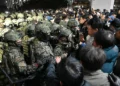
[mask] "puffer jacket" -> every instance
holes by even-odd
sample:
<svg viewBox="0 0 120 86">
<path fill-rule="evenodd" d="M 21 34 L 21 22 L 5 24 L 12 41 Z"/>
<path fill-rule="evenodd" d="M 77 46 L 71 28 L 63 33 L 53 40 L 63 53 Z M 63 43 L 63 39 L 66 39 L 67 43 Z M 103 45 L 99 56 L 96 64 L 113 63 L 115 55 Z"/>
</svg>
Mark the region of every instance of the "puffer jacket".
<svg viewBox="0 0 120 86">
<path fill-rule="evenodd" d="M 107 56 L 106 61 L 103 66 L 102 69 L 102 71 L 106 73 L 110 73 L 114 71 L 113 70 L 116 60 L 118 56 L 119 50 L 117 46 L 113 46 L 115 47 L 110 47 L 106 49 L 104 49 L 104 50 L 106 54 L 106 58 Z"/>
</svg>

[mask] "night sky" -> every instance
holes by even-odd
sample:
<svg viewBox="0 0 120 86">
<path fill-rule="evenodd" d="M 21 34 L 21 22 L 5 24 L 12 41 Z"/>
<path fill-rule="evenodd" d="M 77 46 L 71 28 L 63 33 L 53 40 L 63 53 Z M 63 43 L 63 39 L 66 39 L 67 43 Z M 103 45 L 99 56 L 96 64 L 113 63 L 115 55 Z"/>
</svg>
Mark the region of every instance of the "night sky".
<svg viewBox="0 0 120 86">
<path fill-rule="evenodd" d="M 0 5 L 5 5 L 5 0 L 0 0 Z"/>
</svg>

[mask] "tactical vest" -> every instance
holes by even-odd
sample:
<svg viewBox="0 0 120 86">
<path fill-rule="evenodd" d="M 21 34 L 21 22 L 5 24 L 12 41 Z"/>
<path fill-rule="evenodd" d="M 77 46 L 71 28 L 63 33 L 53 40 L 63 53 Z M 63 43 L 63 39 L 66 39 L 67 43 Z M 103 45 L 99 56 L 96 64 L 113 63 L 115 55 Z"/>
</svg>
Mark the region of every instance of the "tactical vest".
<svg viewBox="0 0 120 86">
<path fill-rule="evenodd" d="M 21 71 L 21 73 L 25 71 L 23 70 L 22 72 L 21 69 L 22 67 L 26 67 L 26 64 L 24 60 L 24 57 L 19 48 L 10 46 L 8 47 L 4 50 L 2 63 L 3 63 L 4 66 L 7 73 L 10 74 L 14 74 L 12 75 L 20 73 Z"/>
<path fill-rule="evenodd" d="M 29 37 L 27 35 L 23 37 L 22 42 L 23 50 L 23 54 L 27 56 L 29 55 L 28 52 L 28 43 Z"/>
<path fill-rule="evenodd" d="M 0 71 L 0 86 L 7 86 L 9 84 L 8 81 L 8 80 L 1 70 Z M 5 66 L 1 64 L 2 63 L 2 59 L 4 50 L 4 46 L 6 46 L 8 45 L 4 43 L 4 45 L 2 41 L 1 43 L 0 41 L 0 66 L 3 67 Z"/>
<path fill-rule="evenodd" d="M 34 45 L 34 54 L 37 62 L 39 63 L 40 61 L 40 64 L 46 64 L 44 63 L 49 62 L 53 60 L 54 59 L 54 55 L 51 48 L 50 47 L 48 43 L 37 41 Z"/>
</svg>

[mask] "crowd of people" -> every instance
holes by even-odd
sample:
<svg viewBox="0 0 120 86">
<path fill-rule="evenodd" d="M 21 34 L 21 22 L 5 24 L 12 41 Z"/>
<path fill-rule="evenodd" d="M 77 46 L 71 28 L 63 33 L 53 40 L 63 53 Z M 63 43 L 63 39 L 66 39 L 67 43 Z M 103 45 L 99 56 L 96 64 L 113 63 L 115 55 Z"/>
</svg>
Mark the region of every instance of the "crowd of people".
<svg viewBox="0 0 120 86">
<path fill-rule="evenodd" d="M 99 9 L 95 10 L 86 9 L 82 9 L 78 6 L 71 8 L 62 8 L 55 10 L 51 9 L 43 10 L 35 10 L 20 12 L 6 12 L 0 14 L 0 86 L 41 86 L 120 86 L 120 54 L 119 56 L 120 48 L 120 10 L 116 11 L 112 10 L 109 13 L 107 10 L 101 11 Z"/>
</svg>

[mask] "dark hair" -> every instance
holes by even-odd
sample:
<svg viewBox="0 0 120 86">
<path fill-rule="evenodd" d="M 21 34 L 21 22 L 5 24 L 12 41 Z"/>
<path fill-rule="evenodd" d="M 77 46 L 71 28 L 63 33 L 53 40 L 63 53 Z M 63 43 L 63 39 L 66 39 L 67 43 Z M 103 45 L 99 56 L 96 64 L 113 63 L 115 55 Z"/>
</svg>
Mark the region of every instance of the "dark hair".
<svg viewBox="0 0 120 86">
<path fill-rule="evenodd" d="M 62 82 L 65 86 L 80 86 L 80 85 L 83 81 L 83 68 L 79 61 L 72 57 L 67 57 L 69 58 L 64 58 L 58 66 L 57 70 L 58 72 L 58 76 Z"/>
<path fill-rule="evenodd" d="M 103 49 L 114 46 L 115 44 L 115 38 L 113 32 L 112 32 L 108 30 L 102 30 L 98 31 L 94 36 L 94 39 L 97 44 L 102 46 Z"/>
<path fill-rule="evenodd" d="M 92 28 L 93 29 L 99 29 L 103 27 L 103 24 L 101 20 L 95 15 L 96 16 L 92 16 L 94 17 L 88 21 L 88 26 L 89 24 Z"/>
<path fill-rule="evenodd" d="M 55 19 L 55 23 L 58 24 L 60 23 L 61 19 L 59 17 Z"/>
<path fill-rule="evenodd" d="M 115 18 L 111 23 L 112 26 L 116 28 L 116 29 L 120 27 L 120 20 L 117 18 Z"/>
<path fill-rule="evenodd" d="M 88 15 L 82 15 L 81 18 L 86 19 L 88 19 Z"/>
<path fill-rule="evenodd" d="M 73 12 L 69 12 L 69 16 L 74 16 L 74 13 Z"/>
<path fill-rule="evenodd" d="M 96 71 L 102 68 L 103 65 L 106 60 L 106 56 L 103 50 L 98 48 L 96 48 L 92 46 L 88 46 L 84 47 L 81 49 L 79 57 L 81 61 L 84 68 L 89 71 Z"/>
<path fill-rule="evenodd" d="M 116 12 L 113 11 L 111 14 L 114 15 L 116 15 Z"/>
<path fill-rule="evenodd" d="M 67 15 L 65 14 L 63 14 L 62 17 L 63 20 L 67 18 Z"/>
</svg>

